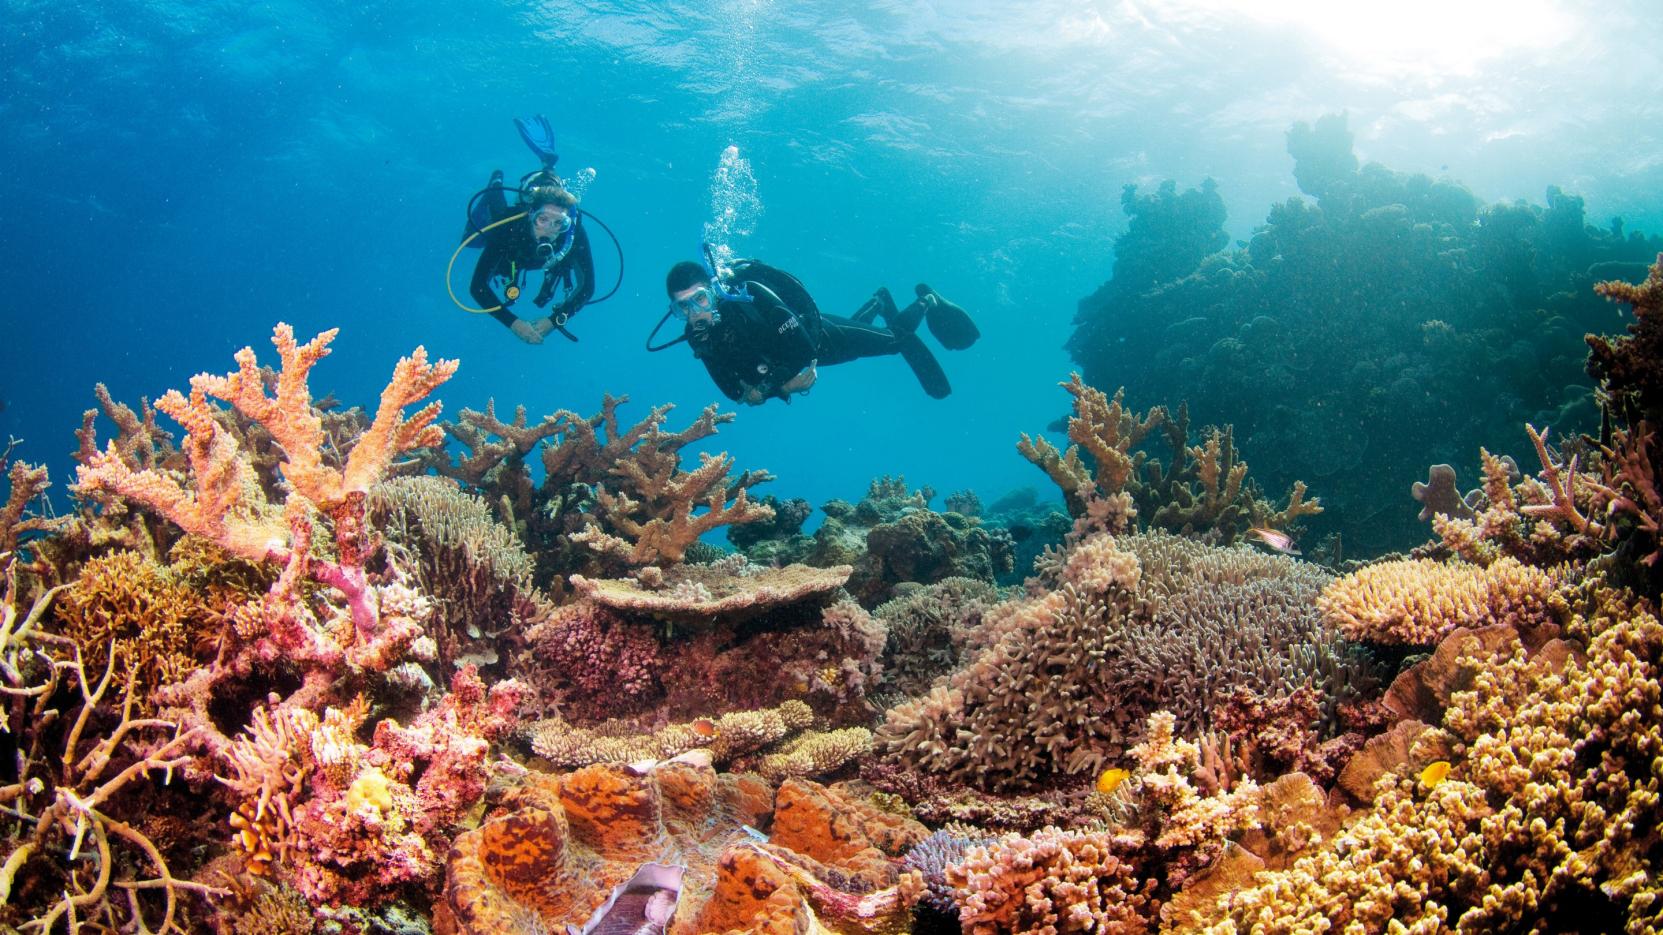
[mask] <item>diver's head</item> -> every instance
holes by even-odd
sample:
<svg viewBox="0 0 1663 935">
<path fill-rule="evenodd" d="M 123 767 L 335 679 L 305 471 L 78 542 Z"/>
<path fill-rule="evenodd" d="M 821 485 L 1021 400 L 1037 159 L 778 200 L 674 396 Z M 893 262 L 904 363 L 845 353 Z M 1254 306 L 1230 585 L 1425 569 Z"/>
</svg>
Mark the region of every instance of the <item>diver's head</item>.
<svg viewBox="0 0 1663 935">
<path fill-rule="evenodd" d="M 576 198 L 557 185 L 550 184 L 531 187 L 526 193 L 528 223 L 540 249 L 552 253 L 555 244 L 571 230 L 575 223 Z"/>
<path fill-rule="evenodd" d="M 694 332 L 705 330 L 719 321 L 717 306 L 719 298 L 704 267 L 695 262 L 683 261 L 672 267 L 666 278 L 666 288 L 670 301 L 670 311 L 687 323 Z"/>
</svg>

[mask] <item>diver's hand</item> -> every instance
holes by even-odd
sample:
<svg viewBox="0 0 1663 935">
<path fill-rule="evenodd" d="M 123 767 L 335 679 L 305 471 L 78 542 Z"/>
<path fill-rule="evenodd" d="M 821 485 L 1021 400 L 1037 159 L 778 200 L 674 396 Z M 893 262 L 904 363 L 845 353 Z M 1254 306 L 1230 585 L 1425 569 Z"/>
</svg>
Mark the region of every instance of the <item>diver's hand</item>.
<svg viewBox="0 0 1663 935">
<path fill-rule="evenodd" d="M 538 319 L 532 322 L 532 326 L 536 331 L 540 338 L 549 334 L 554 328 L 554 323 L 552 317 Z"/>
<path fill-rule="evenodd" d="M 759 386 L 748 386 L 739 401 L 747 405 L 758 406 L 762 405 L 768 397 L 764 392 L 763 388 Z"/>
<path fill-rule="evenodd" d="M 513 333 L 528 344 L 537 345 L 543 343 L 543 332 L 539 332 L 533 324 L 523 319 L 516 319 L 510 327 Z"/>
<path fill-rule="evenodd" d="M 817 378 L 816 365 L 812 363 L 780 387 L 781 391 L 787 394 L 806 393 L 815 382 Z"/>
</svg>

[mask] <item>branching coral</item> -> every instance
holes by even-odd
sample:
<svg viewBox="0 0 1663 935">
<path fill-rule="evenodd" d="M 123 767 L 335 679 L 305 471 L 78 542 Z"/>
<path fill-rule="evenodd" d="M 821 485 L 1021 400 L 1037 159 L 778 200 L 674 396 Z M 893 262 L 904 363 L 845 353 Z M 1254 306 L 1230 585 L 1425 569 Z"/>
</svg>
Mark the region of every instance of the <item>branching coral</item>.
<svg viewBox="0 0 1663 935">
<path fill-rule="evenodd" d="M 954 889 L 962 930 L 969 935 L 1049 935 L 1062 932 L 1091 932 L 1106 935 L 1131 935 L 1148 931 L 1159 903 L 1150 897 L 1148 881 L 1141 879 L 1134 864 L 1115 853 L 1127 847 L 1107 832 L 1064 831 L 1050 827 L 1029 837 L 1013 836 L 971 849 L 962 859 L 946 868 L 946 882 Z"/>
<path fill-rule="evenodd" d="M 1448 779 L 1432 788 L 1411 778 L 1386 779 L 1373 807 L 1331 842 L 1284 871 L 1264 875 L 1253 888 L 1221 898 L 1213 932 L 1263 927 L 1284 932 L 1361 927 L 1453 928 L 1464 931 L 1652 930 L 1663 923 L 1663 895 L 1657 885 L 1660 759 L 1663 754 L 1663 627 L 1650 607 L 1605 591 L 1571 629 L 1592 636 L 1585 661 L 1571 660 L 1561 672 L 1519 651 L 1479 663 L 1473 689 L 1457 693 L 1443 725 L 1466 749 Z"/>
<path fill-rule="evenodd" d="M 427 463 L 484 496 L 523 537 L 540 562 L 535 580 L 552 591 L 557 577 L 579 571 L 591 575 L 616 574 L 629 567 L 682 559 L 687 548 L 704 533 L 722 525 L 766 520 L 773 515 L 767 506 L 750 502 L 748 488 L 771 479 L 766 471 L 748 471 L 731 478 L 729 456 L 702 454 L 698 469 L 682 471 L 683 448 L 715 434 L 733 415 L 708 406 L 691 425 L 674 433 L 662 429 L 672 405 L 658 406 L 630 427 L 621 426 L 617 411 L 629 398 L 605 395 L 600 413 L 588 418 L 563 409 L 533 425 L 519 412 L 512 423 L 503 423 L 489 406 L 485 413 L 465 411 L 460 422 L 444 428 L 469 450 L 453 458 L 427 455 Z M 540 445 L 544 479 L 540 486 L 533 485 L 525 461 Z"/>
<path fill-rule="evenodd" d="M 1486 568 L 1462 563 L 1445 564 L 1426 559 L 1388 561 L 1365 567 L 1331 583 L 1317 601 L 1327 623 L 1351 639 L 1380 643 L 1430 646 L 1456 628 L 1508 623 L 1522 630 L 1553 622 L 1564 607 L 1552 575 L 1505 557 Z"/>
<path fill-rule="evenodd" d="M 1074 411 L 1068 422 L 1069 449 L 1060 453 L 1048 440 L 1021 435 L 1017 451 L 1045 472 L 1061 488 L 1072 516 L 1092 521 L 1092 526 L 1118 531 L 1115 525 L 1104 526 L 1099 518 L 1112 514 L 1118 523 L 1143 515 L 1149 527 L 1205 536 L 1226 545 L 1254 525 L 1296 531 L 1300 518 L 1322 512 L 1318 499 L 1306 500 L 1304 482 L 1294 482 L 1285 506 L 1279 508 L 1259 496 L 1256 487 L 1246 482 L 1248 467 L 1237 455 L 1230 427 L 1213 430 L 1201 446 L 1188 445 L 1188 407 L 1181 407 L 1175 417 L 1159 405 L 1141 417 L 1125 408 L 1123 388 L 1111 399 L 1075 374 L 1063 386 L 1074 398 Z M 1164 466 L 1142 450 L 1147 435 L 1159 428 L 1171 450 L 1170 463 Z"/>
<path fill-rule="evenodd" d="M 410 574 L 414 584 L 435 603 L 433 623 L 429 630 L 436 640 L 442 670 L 466 654 L 470 660 L 493 664 L 518 625 L 544 612 L 545 598 L 532 586 L 533 562 L 512 532 L 494 520 L 482 500 L 459 490 L 449 481 L 431 477 L 413 477 L 390 480 L 372 489 L 368 508 L 375 525 L 385 532 L 396 565 Z"/>
<path fill-rule="evenodd" d="M 0 789 L 0 801 L 7 806 L 5 856 L 0 865 L 0 905 L 21 931 L 49 935 L 61 921 L 68 931 L 78 931 L 81 925 L 159 933 L 185 930 L 188 896 L 218 894 L 218 889 L 175 877 L 160 846 L 136 826 L 116 816 L 114 804 L 146 784 L 153 774 L 169 779 L 192 758 L 185 753 L 192 737 L 169 721 L 133 717 L 132 674 L 128 676 L 116 721 L 108 723 L 105 699 L 114 683 L 113 659 L 95 682 L 79 659 L 52 664 L 41 684 L 9 687 L 13 700 L 28 705 L 24 722 L 9 725 L 18 740 L 17 774 Z M 28 639 L 44 605 L 37 604 L 20 627 L 5 626 L 11 640 Z M 65 708 L 55 706 L 61 688 L 79 697 Z"/>
<path fill-rule="evenodd" d="M 127 497 L 149 507 L 191 533 L 210 539 L 236 555 L 254 561 L 278 562 L 285 569 L 267 602 L 275 636 L 284 649 L 330 665 L 342 652 L 299 605 L 298 583 L 306 578 L 342 592 L 356 633 L 353 657 L 365 665 L 386 666 L 396 648 L 415 638 L 408 623 L 382 618 L 379 592 L 370 582 L 363 564 L 373 545 L 365 512 L 366 491 L 385 474 L 398 452 L 439 442 L 443 436 L 431 423 L 440 410 L 434 402 L 406 420 L 402 409 L 420 400 L 455 373 L 454 360 L 429 364 L 423 348 L 398 362 L 372 422 L 339 469 L 324 460 L 325 436 L 322 419 L 313 407 L 307 381 L 311 368 L 325 355 L 337 331 L 327 331 L 301 346 L 288 325 L 279 323 L 272 338 L 284 364 L 271 396 L 251 347 L 238 352 L 239 371 L 225 376 L 193 376 L 190 397 L 171 390 L 156 406 L 185 426 L 192 488 L 154 468 L 134 470 L 114 443 L 79 469 L 79 492 L 96 497 Z M 283 474 L 292 489 L 280 517 L 249 484 L 236 442 L 220 423 L 209 396 L 225 400 L 269 430 L 284 451 Z M 310 553 L 314 526 L 318 516 L 327 516 L 333 533 L 335 557 L 327 558 Z"/>
</svg>

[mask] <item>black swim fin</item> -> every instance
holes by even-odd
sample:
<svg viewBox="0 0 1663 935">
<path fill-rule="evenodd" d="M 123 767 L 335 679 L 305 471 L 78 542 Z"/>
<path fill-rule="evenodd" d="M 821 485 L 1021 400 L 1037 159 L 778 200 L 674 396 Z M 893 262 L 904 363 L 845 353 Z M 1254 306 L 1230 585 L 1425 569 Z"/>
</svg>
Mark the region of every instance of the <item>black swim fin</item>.
<svg viewBox="0 0 1663 935">
<path fill-rule="evenodd" d="M 980 338 L 980 331 L 967 313 L 962 309 L 925 284 L 916 285 L 916 293 L 925 307 L 925 319 L 930 331 L 945 348 L 952 350 L 962 350 L 971 346 Z"/>
<path fill-rule="evenodd" d="M 514 118 L 514 122 L 524 142 L 540 159 L 545 168 L 552 168 L 558 160 L 554 132 L 550 123 L 542 114 L 527 118 Z"/>
<path fill-rule="evenodd" d="M 894 320 L 897 310 L 890 292 L 884 287 L 879 287 L 852 317 L 854 321 L 869 325 L 881 317 L 886 325 Z"/>
<path fill-rule="evenodd" d="M 946 374 L 933 354 L 923 342 L 914 334 L 898 335 L 899 351 L 911 368 L 926 393 L 932 398 L 941 399 L 951 394 L 951 387 Z"/>
</svg>

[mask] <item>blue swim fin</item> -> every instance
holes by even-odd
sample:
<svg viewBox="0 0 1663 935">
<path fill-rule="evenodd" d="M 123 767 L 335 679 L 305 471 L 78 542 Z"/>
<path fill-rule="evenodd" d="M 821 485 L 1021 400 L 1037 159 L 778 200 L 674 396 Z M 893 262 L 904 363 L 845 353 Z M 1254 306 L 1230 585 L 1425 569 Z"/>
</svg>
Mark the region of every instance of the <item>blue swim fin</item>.
<svg viewBox="0 0 1663 935">
<path fill-rule="evenodd" d="M 555 148 L 555 134 L 549 121 L 542 114 L 528 118 L 514 118 L 516 127 L 526 145 L 538 156 L 545 168 L 552 168 L 559 158 Z"/>
</svg>

